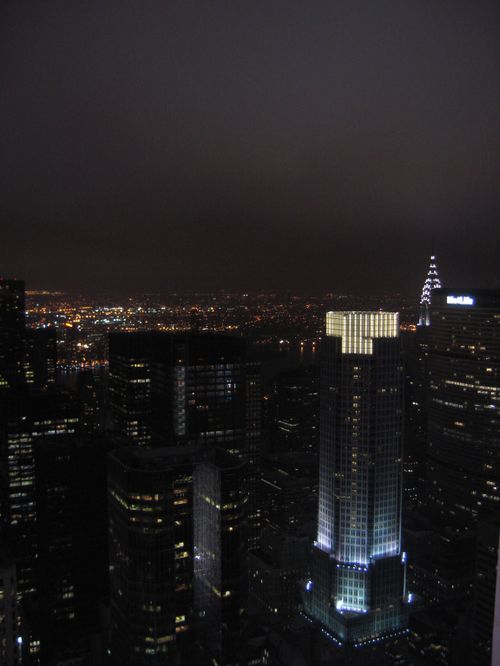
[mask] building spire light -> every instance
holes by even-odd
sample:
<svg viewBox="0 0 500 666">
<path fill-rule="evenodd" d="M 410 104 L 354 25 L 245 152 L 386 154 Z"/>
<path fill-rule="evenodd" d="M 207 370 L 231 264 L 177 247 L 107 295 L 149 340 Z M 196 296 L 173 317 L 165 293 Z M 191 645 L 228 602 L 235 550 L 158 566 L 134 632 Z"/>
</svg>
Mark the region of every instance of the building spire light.
<svg viewBox="0 0 500 666">
<path fill-rule="evenodd" d="M 420 299 L 420 307 L 419 326 L 423 325 L 428 326 L 430 323 L 430 307 L 432 300 L 432 290 L 441 288 L 442 284 L 439 275 L 437 264 L 436 255 L 432 254 L 431 253 L 429 266 L 426 279 L 423 286 Z"/>
</svg>

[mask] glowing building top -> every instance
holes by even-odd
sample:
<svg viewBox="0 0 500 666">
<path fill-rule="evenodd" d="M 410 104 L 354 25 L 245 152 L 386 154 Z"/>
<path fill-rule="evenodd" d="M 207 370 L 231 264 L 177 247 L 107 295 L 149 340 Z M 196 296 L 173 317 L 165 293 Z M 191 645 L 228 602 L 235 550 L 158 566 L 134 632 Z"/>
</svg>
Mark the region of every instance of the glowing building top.
<svg viewBox="0 0 500 666">
<path fill-rule="evenodd" d="M 423 325 L 428 326 L 430 323 L 430 308 L 432 297 L 432 290 L 437 289 L 442 287 L 438 272 L 436 259 L 436 255 L 431 255 L 429 267 L 426 279 L 424 283 L 420 299 L 420 307 L 419 326 Z"/>
<path fill-rule="evenodd" d="M 326 335 L 340 337 L 342 341 L 342 354 L 373 354 L 373 340 L 377 338 L 394 338 L 399 336 L 399 314 L 391 312 L 370 312 L 343 311 L 339 312 L 327 312 L 326 317 Z"/>
</svg>

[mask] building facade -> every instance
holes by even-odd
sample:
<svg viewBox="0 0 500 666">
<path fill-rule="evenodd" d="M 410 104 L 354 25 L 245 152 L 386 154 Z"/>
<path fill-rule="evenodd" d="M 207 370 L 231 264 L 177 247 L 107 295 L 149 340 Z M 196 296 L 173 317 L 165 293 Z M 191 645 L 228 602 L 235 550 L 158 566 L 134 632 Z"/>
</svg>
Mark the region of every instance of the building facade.
<svg viewBox="0 0 500 666">
<path fill-rule="evenodd" d="M 77 432 L 79 421 L 78 405 L 73 395 L 64 389 L 54 386 L 52 390 L 11 392 L 0 404 L 0 497 L 2 508 L 2 526 L 17 562 L 17 588 L 20 596 L 34 593 L 37 587 L 36 564 L 38 553 L 37 522 L 38 518 L 37 507 L 36 450 L 38 444 L 43 438 L 71 435 Z"/>
<path fill-rule="evenodd" d="M 127 437 L 139 446 L 148 446 L 151 442 L 151 334 L 144 332 L 133 333 L 111 333 L 109 337 L 109 391 L 111 412 L 115 427 L 119 434 Z"/>
<path fill-rule="evenodd" d="M 259 365 L 248 358 L 246 343 L 242 338 L 220 334 L 176 333 L 118 333 L 110 335 L 110 387 L 112 411 L 117 429 L 139 445 L 166 446 L 216 446 L 236 455 L 247 463 L 246 488 L 250 496 L 249 535 L 250 545 L 257 546 L 260 529 L 260 506 L 258 501 L 259 465 L 261 438 L 261 390 Z"/>
<path fill-rule="evenodd" d="M 364 644 L 404 630 L 406 621 L 405 556 L 401 549 L 402 434 L 402 373 L 399 339 L 399 318 L 397 313 L 373 312 L 329 312 L 327 316 L 325 337 L 322 343 L 318 534 L 313 551 L 312 577 L 307 585 L 305 604 L 308 615 L 319 623 L 333 640 L 343 644 Z"/>
<path fill-rule="evenodd" d="M 428 438 L 426 484 L 427 507 L 437 521 L 446 525 L 473 526 L 479 513 L 486 510 L 498 511 L 500 504 L 500 291 L 442 289 L 434 292 L 431 314 L 428 366 Z"/>
<path fill-rule="evenodd" d="M 220 665 L 243 666 L 242 651 L 245 636 L 247 607 L 247 559 L 248 541 L 246 516 L 248 507 L 248 497 L 243 484 L 247 464 L 239 458 L 220 449 L 214 449 L 208 459 L 200 461 L 195 467 L 193 483 L 194 507 L 194 605 L 197 615 L 197 638 L 206 656 L 206 662 Z"/>
<path fill-rule="evenodd" d="M 24 380 L 24 369 L 23 365 L 24 357 L 25 311 L 25 295 L 24 280 L 14 280 L 0 279 L 0 391 L 22 384 Z"/>
<path fill-rule="evenodd" d="M 247 502 L 242 483 L 243 462 L 235 456 L 207 447 L 181 447 L 149 448 L 127 447 L 110 454 L 108 480 L 110 583 L 110 651 L 112 663 L 132 666 L 197 663 L 197 642 L 200 635 L 206 636 L 205 626 L 210 639 L 204 642 L 215 655 L 227 654 L 232 633 L 245 614 L 242 564 L 246 556 L 244 514 Z M 193 493 L 196 505 L 193 511 Z"/>
</svg>

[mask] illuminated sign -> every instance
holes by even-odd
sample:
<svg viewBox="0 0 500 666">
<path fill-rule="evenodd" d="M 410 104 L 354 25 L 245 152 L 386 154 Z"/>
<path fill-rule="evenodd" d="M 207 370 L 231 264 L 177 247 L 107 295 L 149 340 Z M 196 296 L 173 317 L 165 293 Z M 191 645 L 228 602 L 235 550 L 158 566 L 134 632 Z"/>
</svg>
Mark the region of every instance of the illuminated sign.
<svg viewBox="0 0 500 666">
<path fill-rule="evenodd" d="M 475 302 L 473 298 L 469 296 L 458 296 L 451 295 L 447 296 L 447 304 L 458 305 L 474 305 L 474 301 Z"/>
</svg>

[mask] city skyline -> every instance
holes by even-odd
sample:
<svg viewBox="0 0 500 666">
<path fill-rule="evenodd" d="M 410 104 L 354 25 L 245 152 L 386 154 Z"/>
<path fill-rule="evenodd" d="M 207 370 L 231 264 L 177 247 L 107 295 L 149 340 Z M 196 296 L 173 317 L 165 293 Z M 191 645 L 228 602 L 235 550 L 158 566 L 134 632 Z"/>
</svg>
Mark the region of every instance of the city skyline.
<svg viewBox="0 0 500 666">
<path fill-rule="evenodd" d="M 274 0 L 22 1 L 0 2 L 0 553 L 0 665 L 15 666 L 500 666 L 500 305 L 500 196 L 500 3 L 496 0 L 317 0 L 313 3 Z"/>
<path fill-rule="evenodd" d="M 182 298 L 170 307 L 81 305 L 81 299 L 43 297 L 28 325 L 23 281 L 0 280 L 0 487 L 3 511 L 2 594 L 12 622 L 3 626 L 1 653 L 8 665 L 59 666 L 70 658 L 86 659 L 90 666 L 155 663 L 203 666 L 210 662 L 228 666 L 289 665 L 291 656 L 307 666 L 358 664 L 425 666 L 435 655 L 444 666 L 491 666 L 499 536 L 497 467 L 498 337 L 500 290 L 423 289 L 430 306 L 427 326 L 420 321 L 417 301 L 406 311 L 404 324 L 395 310 L 361 310 L 362 299 L 354 310 L 324 310 L 344 300 L 333 296 L 325 300 L 233 295 L 233 300 L 205 298 L 194 309 Z M 180 317 L 184 330 L 167 325 L 170 317 Z M 438 279 L 433 255 L 428 279 Z"/>
</svg>

